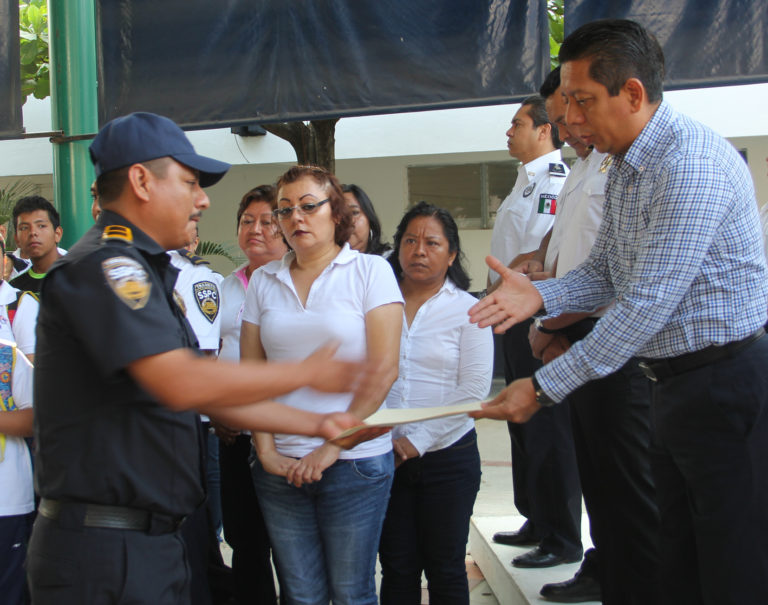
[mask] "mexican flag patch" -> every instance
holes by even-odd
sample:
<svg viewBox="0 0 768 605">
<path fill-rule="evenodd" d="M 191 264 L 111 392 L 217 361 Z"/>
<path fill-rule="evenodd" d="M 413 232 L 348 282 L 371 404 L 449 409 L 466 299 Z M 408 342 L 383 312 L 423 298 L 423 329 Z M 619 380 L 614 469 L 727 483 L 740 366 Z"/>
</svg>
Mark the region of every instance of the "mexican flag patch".
<svg viewBox="0 0 768 605">
<path fill-rule="evenodd" d="M 539 214 L 556 215 L 556 208 L 557 196 L 552 194 L 545 194 L 540 195 L 539 201 L 538 212 Z"/>
</svg>

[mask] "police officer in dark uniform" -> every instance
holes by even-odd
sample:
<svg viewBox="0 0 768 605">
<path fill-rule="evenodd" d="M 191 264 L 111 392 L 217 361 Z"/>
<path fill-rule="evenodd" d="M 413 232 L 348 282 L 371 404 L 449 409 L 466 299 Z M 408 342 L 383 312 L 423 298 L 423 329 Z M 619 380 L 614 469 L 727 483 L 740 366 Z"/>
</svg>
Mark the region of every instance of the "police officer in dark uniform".
<svg viewBox="0 0 768 605">
<path fill-rule="evenodd" d="M 290 409 L 273 402 L 254 403 L 306 385 L 326 391 L 346 390 L 359 365 L 331 360 L 331 346 L 296 364 L 225 364 L 196 356 L 196 341 L 173 289 L 177 274 L 164 251 L 184 246 L 190 219 L 195 221 L 210 203 L 202 188 L 216 183 L 230 166 L 196 154 L 183 132 L 170 120 L 153 114 L 139 113 L 113 120 L 100 131 L 90 148 L 96 171 L 102 213 L 96 225 L 50 271 L 42 287 L 45 293 L 39 316 L 35 384 L 37 456 L 36 483 L 42 499 L 26 562 L 35 605 L 105 603 L 184 604 L 190 601 L 188 553 L 178 531 L 184 521 L 204 500 L 199 434 L 194 409 L 216 416 L 228 425 L 277 432 L 315 434 L 329 438 L 360 422 L 347 414 L 323 416 Z"/>
</svg>

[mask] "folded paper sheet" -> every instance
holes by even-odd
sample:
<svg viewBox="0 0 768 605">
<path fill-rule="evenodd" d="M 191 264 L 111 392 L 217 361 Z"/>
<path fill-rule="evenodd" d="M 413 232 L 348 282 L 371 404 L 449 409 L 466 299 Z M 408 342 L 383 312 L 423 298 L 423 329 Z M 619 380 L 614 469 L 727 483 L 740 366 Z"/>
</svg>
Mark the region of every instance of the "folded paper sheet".
<svg viewBox="0 0 768 605">
<path fill-rule="evenodd" d="M 480 410 L 483 404 L 491 399 L 481 401 L 477 401 L 445 406 L 422 408 L 404 408 L 382 409 L 368 417 L 364 424 L 348 429 L 338 436 L 334 441 L 350 436 L 362 429 L 373 427 L 391 427 L 396 425 L 467 413 Z"/>
</svg>

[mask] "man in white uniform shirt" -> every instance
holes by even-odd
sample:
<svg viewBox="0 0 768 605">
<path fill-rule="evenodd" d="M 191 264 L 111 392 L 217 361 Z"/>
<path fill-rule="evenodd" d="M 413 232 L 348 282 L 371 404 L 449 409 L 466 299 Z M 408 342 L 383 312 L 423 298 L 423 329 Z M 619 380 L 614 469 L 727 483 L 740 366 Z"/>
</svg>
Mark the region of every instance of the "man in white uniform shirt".
<svg viewBox="0 0 768 605">
<path fill-rule="evenodd" d="M 211 269 L 208 262 L 194 254 L 199 243 L 197 223 L 192 221 L 189 233 L 190 243 L 184 248 L 168 252 L 172 265 L 179 269 L 174 290 L 182 300 L 186 318 L 197 338 L 199 348 L 206 356 L 217 356 L 220 342 L 221 306 L 220 285 L 224 277 Z M 192 552 L 205 553 L 204 540 L 220 539 L 222 524 L 220 492 L 220 475 L 218 453 L 218 439 L 210 430 L 210 420 L 206 415 L 200 415 L 206 442 L 206 478 L 207 506 L 210 518 L 206 519 L 202 514 L 192 522 L 187 523 L 185 538 L 188 544 L 201 544 L 199 548 L 190 548 Z M 200 595 L 207 592 L 209 583 L 211 595 L 219 596 L 221 589 L 228 592 L 228 588 L 220 586 L 219 572 L 224 563 L 217 559 L 207 562 L 200 558 L 192 562 L 193 572 L 205 570 L 207 564 L 208 576 L 205 583 L 200 583 L 200 573 L 195 574 L 199 582 L 196 587 L 193 581 L 193 604 L 200 605 L 208 600 Z M 216 537 L 204 534 L 209 521 Z M 197 525 L 196 531 L 190 526 Z M 210 552 L 216 551 L 211 547 Z"/>
<path fill-rule="evenodd" d="M 520 567 L 546 567 L 580 560 L 583 552 L 580 533 L 581 497 L 570 426 L 569 410 L 564 406 L 537 417 L 534 424 L 520 425 L 509 423 L 512 451 L 514 498 L 517 509 L 528 520 L 518 531 L 497 533 L 494 537 L 495 542 L 512 545 L 538 545 L 535 549 L 513 559 L 513 565 Z M 559 149 L 562 144 L 547 116 L 542 96 L 534 95 L 524 100 L 507 133 L 509 154 L 521 161 L 515 186 L 498 210 L 491 241 L 491 254 L 508 264 L 521 253 L 538 247 L 542 239 L 552 226 L 557 208 L 557 199 L 569 169 L 562 163 Z M 521 324 L 510 329 L 502 337 L 505 362 L 505 377 L 508 383 L 515 379 L 531 375 L 542 364 L 533 357 L 527 340 L 528 324 Z M 498 278 L 496 272 L 489 272 L 489 287 Z"/>
<path fill-rule="evenodd" d="M 170 251 L 171 263 L 180 270 L 175 288 L 185 303 L 187 318 L 197 337 L 200 350 L 209 355 L 214 355 L 219 351 L 220 328 L 220 320 L 219 308 L 221 303 L 219 289 L 223 276 L 209 268 L 209 263 L 194 254 L 200 239 L 195 228 L 190 245 L 186 248 Z"/>
</svg>

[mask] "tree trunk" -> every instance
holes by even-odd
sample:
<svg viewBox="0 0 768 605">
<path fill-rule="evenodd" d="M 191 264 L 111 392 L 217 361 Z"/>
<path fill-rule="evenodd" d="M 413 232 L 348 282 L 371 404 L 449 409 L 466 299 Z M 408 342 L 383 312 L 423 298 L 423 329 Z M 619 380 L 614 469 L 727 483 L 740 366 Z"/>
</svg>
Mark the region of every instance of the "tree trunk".
<svg viewBox="0 0 768 605">
<path fill-rule="evenodd" d="M 323 167 L 335 174 L 335 127 L 337 119 L 319 120 L 307 122 L 287 122 L 263 125 L 264 129 L 290 143 L 296 154 L 298 163 L 302 165 L 313 165 Z"/>
</svg>

